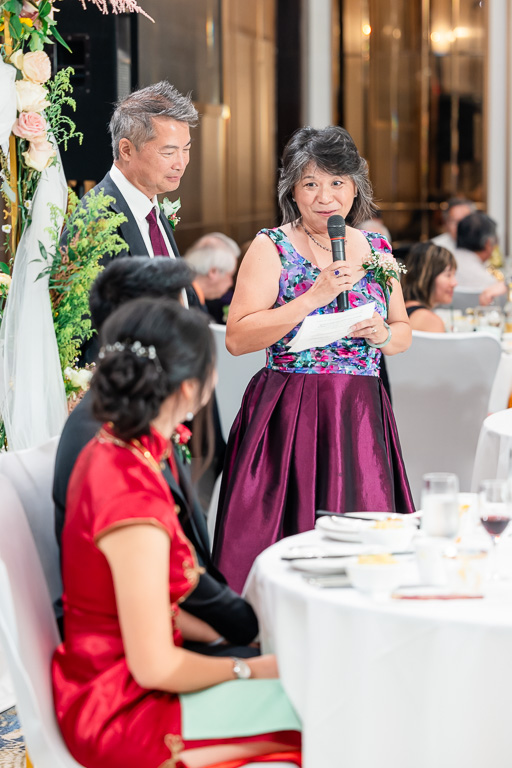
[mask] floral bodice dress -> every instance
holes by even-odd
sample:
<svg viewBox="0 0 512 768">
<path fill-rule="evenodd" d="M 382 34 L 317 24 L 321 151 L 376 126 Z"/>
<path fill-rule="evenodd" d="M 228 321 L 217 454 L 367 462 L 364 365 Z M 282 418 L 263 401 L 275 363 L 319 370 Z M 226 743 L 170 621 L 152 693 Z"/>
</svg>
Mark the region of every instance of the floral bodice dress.
<svg viewBox="0 0 512 768">
<path fill-rule="evenodd" d="M 280 538 L 314 528 L 316 510 L 339 512 L 376 511 L 411 512 L 414 508 L 403 462 L 392 408 L 379 378 L 381 351 L 368 345 L 364 338 L 343 338 L 325 347 L 292 352 L 287 347 L 300 328 L 300 324 L 266 350 L 266 365 L 250 382 L 229 436 L 214 542 L 214 560 L 235 590 L 241 591 L 255 556 Z M 298 253 L 285 233 L 278 228 L 261 230 L 274 244 L 281 262 L 278 296 L 274 308 L 292 301 L 310 288 L 321 270 Z M 347 294 L 351 309 L 373 301 L 376 311 L 386 319 L 389 295 L 376 280 L 373 270 L 368 270 Z M 380 234 L 364 232 L 371 254 L 392 255 L 389 243 Z M 334 301 L 310 314 L 336 313 L 338 304 Z"/>
</svg>

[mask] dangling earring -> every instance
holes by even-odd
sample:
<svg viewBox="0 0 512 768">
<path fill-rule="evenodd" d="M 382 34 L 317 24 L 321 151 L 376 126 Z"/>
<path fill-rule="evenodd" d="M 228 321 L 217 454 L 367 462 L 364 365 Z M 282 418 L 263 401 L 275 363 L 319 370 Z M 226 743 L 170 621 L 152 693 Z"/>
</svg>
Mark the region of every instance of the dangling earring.
<svg viewBox="0 0 512 768">
<path fill-rule="evenodd" d="M 190 411 L 188 412 L 187 412 L 185 417 L 186 419 L 186 421 L 192 421 L 194 417 L 194 413 Z"/>
</svg>

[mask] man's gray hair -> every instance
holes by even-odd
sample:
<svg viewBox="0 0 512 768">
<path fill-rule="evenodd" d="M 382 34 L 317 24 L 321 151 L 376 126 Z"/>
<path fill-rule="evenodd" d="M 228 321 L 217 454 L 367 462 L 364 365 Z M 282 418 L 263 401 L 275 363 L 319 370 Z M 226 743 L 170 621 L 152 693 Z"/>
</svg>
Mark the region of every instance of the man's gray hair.
<svg viewBox="0 0 512 768">
<path fill-rule="evenodd" d="M 216 269 L 222 273 L 234 272 L 237 264 L 237 260 L 232 246 L 215 237 L 217 243 L 213 242 L 213 239 L 206 235 L 187 251 L 184 258 L 188 265 L 198 274 L 204 276 L 208 274 L 211 269 Z"/>
<path fill-rule="evenodd" d="M 119 144 L 122 137 L 130 140 L 138 150 L 146 143 L 155 137 L 153 118 L 166 118 L 185 123 L 192 127 L 196 126 L 198 122 L 198 113 L 192 102 L 190 93 L 184 96 L 172 85 L 167 81 L 160 82 L 134 92 L 118 102 L 109 124 L 114 159 L 119 159 Z"/>
</svg>

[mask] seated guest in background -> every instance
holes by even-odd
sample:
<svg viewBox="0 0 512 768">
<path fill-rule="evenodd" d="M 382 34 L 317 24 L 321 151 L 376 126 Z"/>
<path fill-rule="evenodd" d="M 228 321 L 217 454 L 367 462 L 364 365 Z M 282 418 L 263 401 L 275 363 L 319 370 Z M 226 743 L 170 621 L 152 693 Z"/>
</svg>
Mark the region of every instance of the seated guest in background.
<svg viewBox="0 0 512 768">
<path fill-rule="evenodd" d="M 237 260 L 237 266 L 233 278 L 233 285 L 219 298 L 206 300 L 206 306 L 210 315 L 217 324 L 225 324 L 230 303 L 231 303 L 234 291 L 234 284 L 240 264 L 250 242 L 245 244 L 241 248 L 235 240 L 222 233 L 215 232 L 204 236 L 197 241 L 193 247 L 202 247 L 203 243 L 217 245 L 221 244 L 231 248 Z"/>
<path fill-rule="evenodd" d="M 163 477 L 168 484 L 178 509 L 178 517 L 187 536 L 195 547 L 200 563 L 207 570 L 200 576 L 198 586 L 182 605 L 186 611 L 213 626 L 219 635 L 235 645 L 245 646 L 254 639 L 258 631 L 257 620 L 251 607 L 227 586 L 224 578 L 211 562 L 210 545 L 205 518 L 191 485 L 187 470 L 175 448 L 173 463 L 177 471 L 177 479 L 168 465 L 164 466 Z M 90 306 L 93 325 L 100 330 L 104 322 L 115 309 L 131 299 L 139 297 L 161 298 L 180 298 L 182 289 L 190 286 L 193 274 L 184 261 L 161 258 L 149 260 L 143 256 L 115 260 L 97 277 L 91 289 Z M 57 453 L 53 493 L 55 506 L 57 539 L 60 544 L 66 513 L 66 501 L 69 479 L 80 453 L 84 447 L 97 433 L 101 425 L 93 414 L 91 393 L 87 392 L 72 412 L 64 427 Z M 216 646 L 200 646 L 203 652 L 228 653 L 230 648 L 220 644 Z M 237 648 L 238 655 L 251 655 L 255 653 L 254 648 Z M 62 605 L 55 607 L 58 618 L 62 614 Z"/>
<path fill-rule="evenodd" d="M 460 220 L 457 230 L 457 247 L 454 255 L 457 263 L 457 278 L 458 288 L 470 292 L 482 292 L 480 298 L 480 304 L 489 305 L 495 297 L 506 292 L 506 288 L 503 282 L 496 279 L 488 270 L 489 261 L 494 248 L 497 243 L 497 235 L 496 222 L 483 212 L 477 211 Z"/>
<path fill-rule="evenodd" d="M 193 282 L 193 286 L 202 308 L 208 311 L 208 302 L 219 299 L 226 294 L 233 284 L 233 278 L 237 265 L 237 259 L 240 253 L 238 245 L 231 239 L 221 233 L 213 233 L 202 237 L 186 252 L 184 259 L 196 274 Z"/>
<path fill-rule="evenodd" d="M 457 246 L 457 228 L 459 221 L 477 210 L 475 203 L 471 200 L 461 197 L 454 197 L 447 201 L 447 208 L 443 211 L 444 229 L 443 233 L 432 238 L 432 242 L 437 245 L 448 249 L 453 253 Z"/>
<path fill-rule="evenodd" d="M 380 234 L 390 243 L 392 242 L 391 233 L 384 223 L 381 211 L 379 210 L 375 210 L 371 218 L 366 219 L 356 226 L 357 229 L 369 232 L 374 232 Z"/>
<path fill-rule="evenodd" d="M 296 131 L 284 149 L 278 192 L 283 224 L 279 227 L 261 229 L 243 260 L 228 318 L 226 346 L 235 356 L 267 348 L 267 364 L 249 383 L 229 438 L 220 497 L 213 556 L 234 589 L 241 591 L 255 558 L 278 539 L 314 528 L 317 509 L 341 513 L 376 510 L 405 513 L 414 511 L 391 406 L 379 378 L 381 353 L 392 355 L 407 350 L 412 339 L 399 281 L 374 269 L 374 259 L 385 261 L 393 271 L 397 269 L 389 243 L 377 233 L 361 232 L 354 227 L 372 214 L 373 204 L 367 165 L 347 132 L 339 126 L 319 130 L 307 127 Z M 348 335 L 324 347 L 292 352 L 287 348 L 307 315 L 325 315 L 337 312 L 336 296 L 347 290 L 350 307 L 373 303 L 375 310 L 370 318 L 352 326 Z M 333 214 L 346 218 L 346 261 L 334 262 L 326 223 Z"/>
<path fill-rule="evenodd" d="M 62 540 L 65 640 L 54 653 L 52 668 L 55 711 L 62 734 L 73 757 L 85 768 L 199 768 L 228 763 L 242 767 L 264 756 L 300 763 L 300 724 L 280 684 L 275 657 L 270 655 L 249 659 L 207 657 L 182 648 L 184 637 L 200 637 L 200 630 L 184 616 L 179 605 L 198 584 L 200 570 L 192 546 L 178 523 L 173 495 L 162 475 L 161 463 L 169 456 L 171 436 L 189 412 L 197 411 L 211 396 L 215 378 L 215 345 L 205 315 L 166 299 L 137 299 L 117 309 L 102 326 L 100 357 L 91 383 L 92 415 L 104 425 L 79 455 L 69 482 L 66 520 Z"/>
<path fill-rule="evenodd" d="M 413 330 L 444 333 L 446 329 L 440 317 L 433 312 L 435 306 L 452 303 L 454 289 L 457 284 L 456 275 L 457 264 L 451 251 L 430 241 L 415 244 L 410 250 L 407 259 L 407 272 L 401 279 L 401 283 L 407 312 Z"/>
</svg>

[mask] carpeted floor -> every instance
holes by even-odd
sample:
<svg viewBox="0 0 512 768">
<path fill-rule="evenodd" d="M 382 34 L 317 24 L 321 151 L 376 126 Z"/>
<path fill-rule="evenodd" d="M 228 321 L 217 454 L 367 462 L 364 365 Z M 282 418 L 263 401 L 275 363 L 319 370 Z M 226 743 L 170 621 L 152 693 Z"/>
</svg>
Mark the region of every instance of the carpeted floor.
<svg viewBox="0 0 512 768">
<path fill-rule="evenodd" d="M 17 717 L 15 707 L 0 713 L 0 768 L 24 768 L 25 764 L 25 749 L 24 742 L 19 721 Z"/>
</svg>

